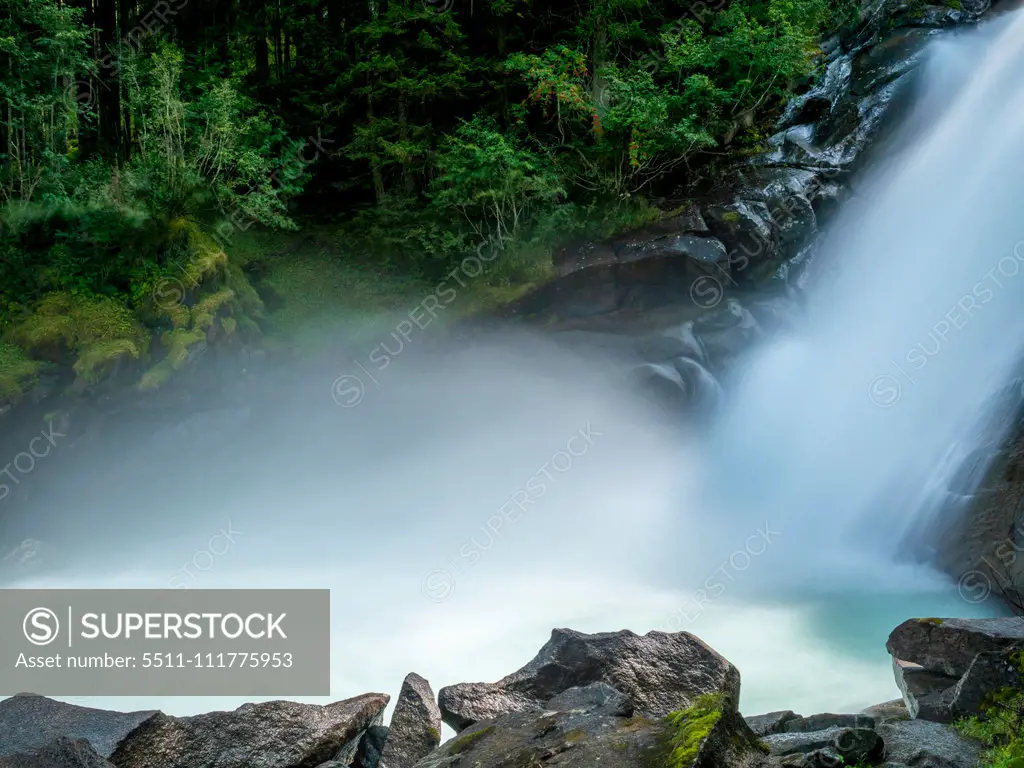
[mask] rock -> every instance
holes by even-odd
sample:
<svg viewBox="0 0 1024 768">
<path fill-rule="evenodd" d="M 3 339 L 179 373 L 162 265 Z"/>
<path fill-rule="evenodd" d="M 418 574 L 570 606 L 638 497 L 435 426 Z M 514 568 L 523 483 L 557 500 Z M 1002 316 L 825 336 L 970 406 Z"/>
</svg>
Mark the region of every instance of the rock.
<svg viewBox="0 0 1024 768">
<path fill-rule="evenodd" d="M 864 714 L 835 714 L 827 713 L 814 715 L 807 717 L 798 717 L 788 720 L 780 732 L 803 733 L 824 730 L 835 727 L 861 729 L 865 728 L 873 729 L 876 723 L 874 719 Z"/>
<path fill-rule="evenodd" d="M 750 264 L 775 259 L 778 255 L 777 239 L 772 224 L 770 213 L 766 203 L 741 200 L 736 200 L 729 204 L 710 206 L 706 211 L 708 223 L 712 233 L 728 247 L 729 260 L 733 266 L 733 275 L 737 276 L 744 272 Z"/>
<path fill-rule="evenodd" d="M 862 713 L 871 717 L 875 720 L 876 725 L 882 723 L 909 719 L 910 717 L 905 701 L 901 698 L 871 706 L 863 710 Z"/>
<path fill-rule="evenodd" d="M 739 696 L 740 675 L 734 666 L 693 635 L 684 632 L 671 634 L 655 631 L 639 636 L 627 630 L 589 635 L 569 629 L 556 629 L 549 640 L 534 659 L 518 671 L 493 684 L 460 684 L 440 690 L 439 702 L 444 721 L 459 732 L 474 723 L 509 713 L 541 709 L 545 703 L 570 688 L 586 686 L 595 682 L 605 682 L 630 698 L 640 714 L 660 718 L 675 710 L 688 708 L 701 694 L 723 693 L 734 708 Z"/>
<path fill-rule="evenodd" d="M 410 673 L 404 680 L 390 724 L 390 728 L 380 759 L 380 767 L 385 768 L 410 768 L 420 759 L 437 747 L 440 743 L 441 714 L 428 681 L 414 673 Z"/>
<path fill-rule="evenodd" d="M 960 678 L 965 674 L 980 652 L 1003 650 L 1024 643 L 1024 618 L 992 618 L 988 619 L 909 619 L 894 629 L 887 640 L 886 647 L 890 654 L 898 659 L 915 663 L 927 670 L 951 677 Z"/>
<path fill-rule="evenodd" d="M 558 712 L 580 712 L 586 714 L 596 714 L 623 717 L 632 717 L 635 708 L 632 701 L 625 695 L 603 682 L 599 682 L 581 687 L 573 687 L 557 695 L 546 703 L 545 709 Z"/>
<path fill-rule="evenodd" d="M 376 768 L 380 762 L 381 754 L 389 732 L 389 728 L 381 725 L 369 726 L 360 741 L 358 747 L 354 764 L 355 768 Z M 317 768 L 335 768 L 335 766 L 326 764 Z"/>
<path fill-rule="evenodd" d="M 669 765 L 680 768 L 756 768 L 769 765 L 753 734 L 735 711 L 730 709 L 725 695 L 698 698 L 694 707 L 672 714 L 668 718 L 624 717 L 597 712 L 522 712 L 502 715 L 492 720 L 475 724 L 418 763 L 416 768 L 450 768 L 466 766 L 477 768 L 506 768 L 548 765 L 557 765 L 561 768 L 649 768 L 656 765 Z"/>
<path fill-rule="evenodd" d="M 19 694 L 0 702 L 0 756 L 18 753 L 29 753 L 47 746 L 60 736 L 73 741 L 86 739 L 99 756 L 108 759 L 121 741 L 158 714 L 154 711 L 142 711 L 126 713 L 109 711 L 77 706 L 32 694 Z"/>
<path fill-rule="evenodd" d="M 852 71 L 852 56 L 839 56 L 829 64 L 819 82 L 803 95 L 794 97 L 787 105 L 783 115 L 777 123 L 777 127 L 782 128 L 801 124 L 817 122 L 827 117 L 847 89 Z"/>
<path fill-rule="evenodd" d="M 119 768 L 253 768 L 295 768 L 299 766 L 316 766 L 334 758 L 352 744 L 357 744 L 363 732 L 378 721 L 389 700 L 388 695 L 372 693 L 323 706 L 277 701 L 244 705 L 231 712 L 217 712 L 181 718 L 158 714 L 147 721 L 119 745 L 110 760 Z"/>
<path fill-rule="evenodd" d="M 953 696 L 953 690 L 959 679 L 926 670 L 919 665 L 893 658 L 893 666 L 895 679 L 902 694 L 910 718 L 918 717 L 939 722 L 950 722 L 954 719 L 950 709 Z"/>
<path fill-rule="evenodd" d="M 777 733 L 764 736 L 763 740 L 772 755 L 781 756 L 797 753 L 808 755 L 823 750 L 830 750 L 840 755 L 847 764 L 855 764 L 872 760 L 880 756 L 884 748 L 882 739 L 872 728 L 847 728 L 833 727 L 817 731 Z"/>
<path fill-rule="evenodd" d="M 721 371 L 738 355 L 765 336 L 754 316 L 735 299 L 729 299 L 721 306 L 694 321 L 694 332 L 705 351 L 710 368 L 714 371 Z"/>
<path fill-rule="evenodd" d="M 0 757 L 0 768 L 113 768 L 115 767 L 96 751 L 88 740 L 60 737 L 49 744 L 27 753 L 21 753 Z"/>
<path fill-rule="evenodd" d="M 745 720 L 753 732 L 758 736 L 764 736 L 781 732 L 786 722 L 802 717 L 790 710 L 785 710 L 768 713 L 761 715 L 746 717 Z"/>
<path fill-rule="evenodd" d="M 927 766 L 931 768 L 977 768 L 983 751 L 980 744 L 959 734 L 950 726 L 924 720 L 910 720 L 879 725 L 877 730 L 885 744 L 884 758 L 887 762 L 915 766 Z"/>
<path fill-rule="evenodd" d="M 962 678 L 955 684 L 949 709 L 955 718 L 977 714 L 982 708 L 987 698 L 992 692 L 1005 688 L 1023 688 L 1021 670 L 1013 657 L 1018 652 L 1016 647 L 998 651 L 983 651 L 978 654 Z"/>
<path fill-rule="evenodd" d="M 1024 618 L 996 619 L 915 619 L 902 623 L 890 636 L 887 647 L 893 657 L 894 674 L 911 717 L 947 723 L 968 715 L 978 714 L 986 697 L 995 690 L 1021 684 L 1021 672 L 1011 656 L 1024 647 Z"/>
</svg>

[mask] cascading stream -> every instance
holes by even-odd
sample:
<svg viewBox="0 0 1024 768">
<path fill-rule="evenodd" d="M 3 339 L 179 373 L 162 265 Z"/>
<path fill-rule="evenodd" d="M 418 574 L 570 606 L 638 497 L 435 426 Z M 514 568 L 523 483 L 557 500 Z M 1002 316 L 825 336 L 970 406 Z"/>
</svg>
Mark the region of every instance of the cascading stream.
<svg viewBox="0 0 1024 768">
<path fill-rule="evenodd" d="M 920 101 L 892 155 L 864 181 L 822 243 L 808 290 L 808 307 L 796 331 L 774 341 L 749 361 L 703 454 L 711 481 L 700 501 L 718 518 L 751 528 L 769 518 L 782 531 L 779 556 L 774 558 L 766 581 L 820 587 L 840 582 L 891 581 L 902 538 L 927 523 L 942 507 L 948 482 L 975 443 L 1009 427 L 1006 419 L 990 425 L 989 404 L 1011 378 L 1020 359 L 1024 327 L 1024 203 L 1019 190 L 1024 173 L 1024 14 L 998 20 L 979 33 L 935 43 L 923 74 Z M 734 480 L 726 484 L 713 468 L 727 468 Z"/>
</svg>

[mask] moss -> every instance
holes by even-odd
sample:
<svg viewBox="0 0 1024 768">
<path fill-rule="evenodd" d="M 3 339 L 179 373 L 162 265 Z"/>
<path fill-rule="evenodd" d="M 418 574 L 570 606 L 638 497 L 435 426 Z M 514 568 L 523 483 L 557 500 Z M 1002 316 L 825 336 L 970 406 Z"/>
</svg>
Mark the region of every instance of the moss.
<svg viewBox="0 0 1024 768">
<path fill-rule="evenodd" d="M 630 746 L 628 742 L 617 742 L 612 744 L 612 748 L 616 751 L 620 752 L 624 752 L 628 750 Z"/>
<path fill-rule="evenodd" d="M 564 741 L 569 744 L 573 744 L 579 742 L 587 736 L 587 732 L 581 728 L 577 728 L 566 733 L 564 737 Z"/>
<path fill-rule="evenodd" d="M 449 756 L 460 754 L 468 750 L 478 741 L 491 733 L 495 730 L 495 726 L 492 725 L 470 733 L 456 739 L 451 745 L 448 750 Z"/>
<path fill-rule="evenodd" d="M 232 317 L 225 317 L 220 319 L 221 328 L 227 336 L 233 336 L 237 330 L 238 324 L 237 320 Z"/>
<path fill-rule="evenodd" d="M 173 373 L 175 369 L 168 360 L 163 360 L 145 371 L 136 386 L 139 391 L 152 391 L 158 389 L 163 386 Z"/>
<path fill-rule="evenodd" d="M 99 379 L 122 361 L 128 359 L 139 359 L 141 352 L 136 343 L 129 339 L 115 339 L 113 340 L 96 342 L 90 345 L 83 350 L 74 364 L 74 370 L 82 383 L 90 383 Z"/>
<path fill-rule="evenodd" d="M 665 768 L 690 768 L 694 763 L 703 744 L 721 718 L 724 701 L 724 693 L 700 695 L 689 708 L 672 712 L 666 718 L 665 743 Z"/>
<path fill-rule="evenodd" d="M 194 331 L 210 329 L 218 313 L 232 302 L 235 297 L 234 291 L 229 288 L 225 288 L 205 296 L 192 308 L 192 327 Z"/>
<path fill-rule="evenodd" d="M 41 365 L 38 361 L 31 360 L 19 347 L 10 344 L 0 343 L 0 402 L 17 399 L 36 381 Z"/>
<path fill-rule="evenodd" d="M 724 222 L 731 224 L 737 223 L 741 220 L 741 216 L 737 212 L 731 211 L 727 211 L 720 216 Z"/>
<path fill-rule="evenodd" d="M 917 620 L 920 623 L 933 625 L 938 626 L 943 624 L 944 620 L 940 618 L 922 618 Z"/>
<path fill-rule="evenodd" d="M 436 728 L 430 727 L 427 731 L 432 740 L 438 743 L 440 742 L 441 735 L 440 731 Z"/>
</svg>

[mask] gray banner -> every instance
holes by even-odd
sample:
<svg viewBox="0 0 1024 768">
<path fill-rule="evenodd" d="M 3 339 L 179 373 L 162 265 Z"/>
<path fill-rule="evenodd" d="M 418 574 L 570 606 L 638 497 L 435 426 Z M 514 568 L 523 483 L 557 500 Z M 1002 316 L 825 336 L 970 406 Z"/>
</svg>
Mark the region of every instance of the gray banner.
<svg viewBox="0 0 1024 768">
<path fill-rule="evenodd" d="M 315 696 L 330 695 L 330 590 L 24 590 L 0 590 L 0 696 L 26 692 L 55 696 L 166 695 Z"/>
</svg>

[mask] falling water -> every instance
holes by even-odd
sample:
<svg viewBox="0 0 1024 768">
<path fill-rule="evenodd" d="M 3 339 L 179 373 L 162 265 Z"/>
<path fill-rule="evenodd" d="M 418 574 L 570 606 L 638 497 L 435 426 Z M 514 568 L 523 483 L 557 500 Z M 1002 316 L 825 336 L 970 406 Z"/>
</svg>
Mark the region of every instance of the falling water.
<svg viewBox="0 0 1024 768">
<path fill-rule="evenodd" d="M 893 562 L 912 553 L 900 545 L 942 511 L 948 481 L 977 442 L 1009 427 L 1009 419 L 991 419 L 990 407 L 1016 373 L 1024 333 L 1024 15 L 999 20 L 980 34 L 935 43 L 921 83 L 919 104 L 891 155 L 865 180 L 821 246 L 810 282 L 807 310 L 798 330 L 764 348 L 742 372 L 729 409 L 714 431 L 704 455 L 709 483 L 700 503 L 714 510 L 710 517 L 730 520 L 720 546 L 769 519 L 780 532 L 778 552 L 764 578 L 776 583 L 821 587 L 843 581 L 872 579 L 880 585 L 908 576 Z"/>
</svg>

